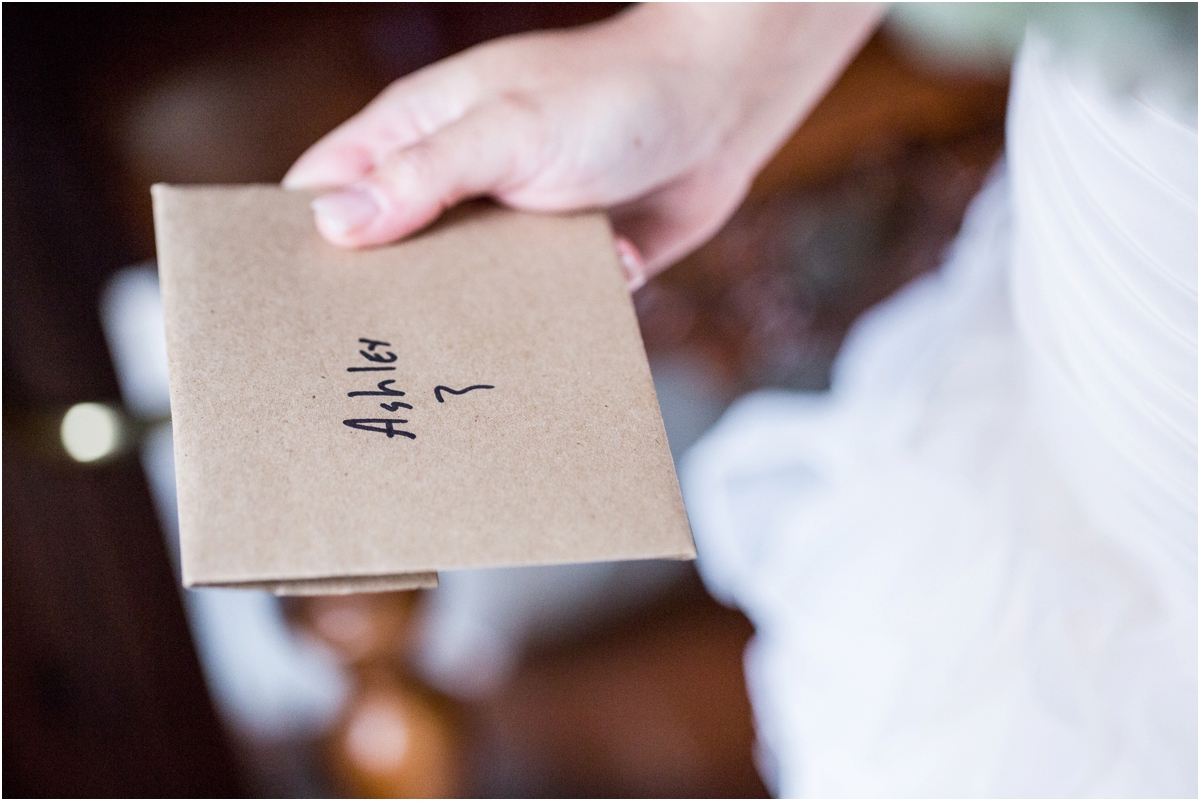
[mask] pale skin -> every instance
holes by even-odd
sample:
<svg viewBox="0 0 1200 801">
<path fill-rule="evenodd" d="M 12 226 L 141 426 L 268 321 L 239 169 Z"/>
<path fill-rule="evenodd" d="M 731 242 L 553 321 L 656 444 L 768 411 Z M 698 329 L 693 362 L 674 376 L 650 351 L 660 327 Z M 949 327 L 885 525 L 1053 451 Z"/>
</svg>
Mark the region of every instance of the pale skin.
<svg viewBox="0 0 1200 801">
<path fill-rule="evenodd" d="M 736 210 L 758 171 L 810 112 L 879 23 L 883 8 L 877 4 L 643 4 L 602 23 L 569 30 L 521 35 L 488 42 L 397 80 L 355 116 L 316 143 L 292 166 L 284 180 L 285 187 L 329 189 L 313 203 L 317 228 L 333 244 L 356 248 L 390 243 L 420 230 L 457 202 L 487 196 L 514 208 L 549 212 L 606 209 L 617 234 L 617 248 L 632 290 L 709 239 Z"/>
</svg>

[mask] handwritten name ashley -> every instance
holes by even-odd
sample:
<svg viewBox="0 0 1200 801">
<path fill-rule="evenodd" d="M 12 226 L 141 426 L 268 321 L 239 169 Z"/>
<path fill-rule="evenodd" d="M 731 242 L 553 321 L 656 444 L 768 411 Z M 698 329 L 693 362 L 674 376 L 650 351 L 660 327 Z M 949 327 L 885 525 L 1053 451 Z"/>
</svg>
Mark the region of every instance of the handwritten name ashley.
<svg viewBox="0 0 1200 801">
<path fill-rule="evenodd" d="M 390 342 L 361 338 L 357 341 L 365 346 L 359 353 L 371 366 L 348 366 L 347 373 L 396 371 L 397 354 L 391 351 L 376 351 L 376 348 L 391 348 Z M 397 436 L 415 439 L 417 434 L 397 427 L 408 424 L 409 420 L 398 417 L 385 418 L 356 418 L 343 420 L 343 424 L 353 429 L 384 434 L 390 439 Z M 368 397 L 380 397 L 397 398 L 406 396 L 405 392 L 392 387 L 396 379 L 379 380 L 376 390 L 360 390 L 348 392 L 347 396 L 353 398 Z M 476 390 L 491 390 L 495 386 L 484 384 L 477 384 L 458 389 L 443 385 L 436 386 L 432 392 L 439 405 L 446 402 L 445 395 L 458 396 Z M 379 406 L 389 413 L 397 413 L 400 409 L 413 410 L 413 404 L 398 400 L 380 402 Z"/>
</svg>

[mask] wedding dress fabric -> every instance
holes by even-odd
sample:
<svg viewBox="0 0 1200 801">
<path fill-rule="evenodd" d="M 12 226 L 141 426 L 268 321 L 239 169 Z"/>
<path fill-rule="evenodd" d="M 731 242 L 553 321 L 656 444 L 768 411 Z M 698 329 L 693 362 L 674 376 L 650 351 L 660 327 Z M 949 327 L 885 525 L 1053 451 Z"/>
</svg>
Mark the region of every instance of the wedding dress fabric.
<svg viewBox="0 0 1200 801">
<path fill-rule="evenodd" d="M 1061 61 L 1048 41 L 1030 33 L 1014 66 L 1006 157 L 974 202 L 945 264 L 870 312 L 852 329 L 835 366 L 832 390 L 824 394 L 761 392 L 739 401 L 689 455 L 681 475 L 707 582 L 717 596 L 746 610 L 757 629 L 746 655 L 747 681 L 756 716 L 764 773 L 780 795 L 1196 796 L 1197 788 L 1197 404 L 1197 142 L 1195 129 L 1133 94 L 1115 94 L 1081 67 Z"/>
</svg>

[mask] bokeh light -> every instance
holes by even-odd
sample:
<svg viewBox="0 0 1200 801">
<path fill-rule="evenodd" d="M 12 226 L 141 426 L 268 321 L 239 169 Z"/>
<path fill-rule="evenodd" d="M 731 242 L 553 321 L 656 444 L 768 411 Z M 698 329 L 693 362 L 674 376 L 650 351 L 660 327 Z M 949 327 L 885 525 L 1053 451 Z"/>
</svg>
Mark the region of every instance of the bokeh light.
<svg viewBox="0 0 1200 801">
<path fill-rule="evenodd" d="M 88 402 L 74 405 L 64 415 L 60 428 L 61 441 L 65 450 L 76 461 L 86 463 L 98 460 L 112 454 L 120 443 L 121 421 L 116 411 L 106 405 Z"/>
</svg>

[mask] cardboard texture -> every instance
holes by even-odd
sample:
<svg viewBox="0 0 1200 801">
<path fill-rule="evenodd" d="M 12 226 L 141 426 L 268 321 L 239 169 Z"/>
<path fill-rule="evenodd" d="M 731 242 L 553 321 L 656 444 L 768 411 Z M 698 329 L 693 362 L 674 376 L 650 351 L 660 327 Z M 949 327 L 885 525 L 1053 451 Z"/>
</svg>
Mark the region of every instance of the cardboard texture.
<svg viewBox="0 0 1200 801">
<path fill-rule="evenodd" d="M 353 252 L 330 246 L 316 234 L 308 204 L 312 196 L 271 187 L 157 187 L 153 192 L 169 362 L 184 583 L 188 586 L 243 586 L 289 593 L 369 591 L 434 585 L 438 570 L 628 559 L 693 558 L 695 553 L 634 312 L 615 255 L 604 215 L 538 216 L 477 203 L 454 211 L 435 227 L 397 245 Z"/>
<path fill-rule="evenodd" d="M 357 576 L 349 578 L 329 578 L 288 581 L 241 582 L 225 584 L 210 584 L 204 586 L 210 586 L 243 589 L 263 590 L 283 596 L 337 595 L 368 592 L 384 592 L 434 588 L 438 586 L 438 573 L 432 572 L 405 574 L 390 576 Z"/>
</svg>

